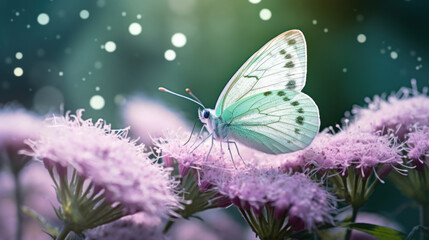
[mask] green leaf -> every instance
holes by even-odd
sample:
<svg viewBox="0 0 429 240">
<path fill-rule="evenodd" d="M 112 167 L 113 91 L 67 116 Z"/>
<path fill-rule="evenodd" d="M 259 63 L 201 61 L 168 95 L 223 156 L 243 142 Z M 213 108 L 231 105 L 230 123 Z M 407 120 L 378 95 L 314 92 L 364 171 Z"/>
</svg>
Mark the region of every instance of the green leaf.
<svg viewBox="0 0 429 240">
<path fill-rule="evenodd" d="M 408 236 L 407 235 L 396 230 L 394 230 L 390 228 L 385 227 L 366 223 L 347 223 L 340 226 L 338 227 L 344 228 L 361 231 L 369 234 L 381 240 L 400 240 L 404 239 Z"/>
<path fill-rule="evenodd" d="M 22 206 L 22 211 L 26 214 L 37 220 L 44 228 L 46 233 L 51 236 L 55 236 L 59 234 L 58 233 L 59 229 L 56 227 L 52 225 L 42 216 L 35 211 L 31 209 L 28 207 L 24 206 L 23 208 Z"/>
</svg>

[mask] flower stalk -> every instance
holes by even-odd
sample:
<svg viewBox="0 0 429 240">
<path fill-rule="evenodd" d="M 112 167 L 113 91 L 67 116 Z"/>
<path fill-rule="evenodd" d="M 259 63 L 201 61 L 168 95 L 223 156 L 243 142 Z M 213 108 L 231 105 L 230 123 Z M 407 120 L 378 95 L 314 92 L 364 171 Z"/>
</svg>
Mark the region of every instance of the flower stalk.
<svg viewBox="0 0 429 240">
<path fill-rule="evenodd" d="M 427 204 L 420 204 L 420 225 L 423 227 L 428 228 L 429 226 L 429 205 Z M 429 234 L 426 233 L 422 230 L 421 229 L 420 236 L 420 240 L 429 240 Z"/>
<path fill-rule="evenodd" d="M 22 189 L 19 177 L 19 171 L 17 172 L 13 171 L 13 176 L 15 187 L 14 191 L 15 193 L 15 198 L 16 214 L 17 218 L 16 235 L 16 240 L 20 240 L 22 239 L 23 221 L 23 214 L 22 210 L 23 202 L 22 193 Z"/>
</svg>

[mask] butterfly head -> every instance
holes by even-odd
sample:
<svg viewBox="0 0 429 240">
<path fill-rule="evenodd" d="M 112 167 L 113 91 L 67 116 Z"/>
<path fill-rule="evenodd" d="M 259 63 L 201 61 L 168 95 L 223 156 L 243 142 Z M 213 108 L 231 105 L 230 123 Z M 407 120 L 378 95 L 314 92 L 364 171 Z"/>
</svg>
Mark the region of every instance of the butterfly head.
<svg viewBox="0 0 429 240">
<path fill-rule="evenodd" d="M 199 107 L 198 112 L 199 118 L 202 123 L 207 123 L 212 119 L 215 117 L 215 113 L 213 109 L 204 108 L 202 111 Z"/>
</svg>

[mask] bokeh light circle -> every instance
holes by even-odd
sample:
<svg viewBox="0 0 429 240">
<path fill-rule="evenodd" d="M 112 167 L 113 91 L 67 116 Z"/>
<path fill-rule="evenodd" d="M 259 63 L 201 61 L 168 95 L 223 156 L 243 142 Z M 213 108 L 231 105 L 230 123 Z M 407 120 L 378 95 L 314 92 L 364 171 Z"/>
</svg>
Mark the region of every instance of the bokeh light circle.
<svg viewBox="0 0 429 240">
<path fill-rule="evenodd" d="M 47 25 L 49 23 L 50 19 L 48 14 L 44 13 L 40 13 L 37 18 L 38 23 L 41 25 Z"/>
<path fill-rule="evenodd" d="M 357 37 L 357 41 L 360 43 L 362 43 L 366 42 L 366 35 L 362 34 L 359 34 Z"/>
<path fill-rule="evenodd" d="M 179 48 L 185 46 L 187 41 L 187 40 L 186 36 L 182 33 L 177 33 L 173 34 L 173 35 L 171 39 L 172 45 Z"/>
<path fill-rule="evenodd" d="M 88 10 L 84 9 L 82 10 L 81 10 L 79 14 L 81 19 L 85 19 L 84 20 L 89 18 L 90 15 Z"/>
<path fill-rule="evenodd" d="M 96 95 L 92 96 L 89 103 L 90 103 L 91 108 L 93 108 L 95 110 L 101 110 L 105 105 L 105 101 L 103 97 L 99 95 Z"/>
<path fill-rule="evenodd" d="M 265 8 L 261 10 L 259 14 L 260 18 L 265 21 L 269 21 L 267 20 L 271 19 L 272 15 L 271 11 L 269 9 Z"/>
<path fill-rule="evenodd" d="M 135 22 L 129 25 L 129 29 L 128 29 L 131 35 L 137 36 L 138 35 L 142 32 L 142 28 L 140 24 Z"/>
<path fill-rule="evenodd" d="M 16 77 L 20 77 L 22 76 L 24 72 L 22 68 L 20 67 L 16 67 L 13 72 Z"/>
<path fill-rule="evenodd" d="M 169 49 L 165 51 L 164 56 L 167 61 L 173 61 L 176 57 L 176 52 L 174 50 L 170 49 Z"/>
<path fill-rule="evenodd" d="M 104 47 L 107 52 L 114 52 L 116 49 L 116 43 L 112 41 L 109 41 L 105 43 Z"/>
<path fill-rule="evenodd" d="M 15 55 L 16 59 L 20 60 L 21 59 L 23 58 L 23 54 L 21 52 L 17 52 Z"/>
</svg>

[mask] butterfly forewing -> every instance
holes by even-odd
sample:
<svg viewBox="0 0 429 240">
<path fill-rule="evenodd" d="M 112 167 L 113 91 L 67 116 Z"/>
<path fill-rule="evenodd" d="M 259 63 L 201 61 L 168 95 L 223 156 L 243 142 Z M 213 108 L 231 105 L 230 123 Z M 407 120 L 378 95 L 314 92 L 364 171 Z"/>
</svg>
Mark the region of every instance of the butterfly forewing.
<svg viewBox="0 0 429 240">
<path fill-rule="evenodd" d="M 216 113 L 219 117 L 224 110 L 233 104 L 245 98 L 262 92 L 285 89 L 297 91 L 301 91 L 305 84 L 307 63 L 306 54 L 306 45 L 304 37 L 301 31 L 297 30 L 291 30 L 281 34 L 266 44 L 258 51 L 241 67 L 224 88 L 216 104 Z"/>
<path fill-rule="evenodd" d="M 229 126 L 229 137 L 257 150 L 273 154 L 277 154 L 296 151 L 309 145 L 319 130 L 320 124 L 318 108 L 312 99 L 304 93 L 284 89 L 284 90 L 267 91 L 247 97 L 233 104 L 226 109 L 222 115 L 222 121 Z"/>
</svg>

